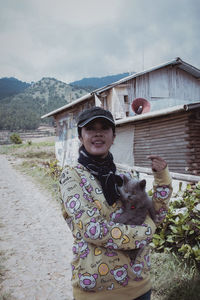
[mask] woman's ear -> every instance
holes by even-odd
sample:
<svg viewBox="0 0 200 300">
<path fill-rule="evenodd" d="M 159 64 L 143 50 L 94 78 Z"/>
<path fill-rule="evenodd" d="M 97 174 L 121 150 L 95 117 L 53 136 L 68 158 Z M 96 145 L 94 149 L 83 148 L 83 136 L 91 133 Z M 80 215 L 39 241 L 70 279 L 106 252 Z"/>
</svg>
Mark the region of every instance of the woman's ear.
<svg viewBox="0 0 200 300">
<path fill-rule="evenodd" d="M 81 143 L 83 144 L 83 140 L 81 136 L 79 135 L 78 137 Z"/>
<path fill-rule="evenodd" d="M 112 144 L 113 144 L 116 137 L 116 135 L 117 134 L 113 133 L 113 139 Z"/>
</svg>

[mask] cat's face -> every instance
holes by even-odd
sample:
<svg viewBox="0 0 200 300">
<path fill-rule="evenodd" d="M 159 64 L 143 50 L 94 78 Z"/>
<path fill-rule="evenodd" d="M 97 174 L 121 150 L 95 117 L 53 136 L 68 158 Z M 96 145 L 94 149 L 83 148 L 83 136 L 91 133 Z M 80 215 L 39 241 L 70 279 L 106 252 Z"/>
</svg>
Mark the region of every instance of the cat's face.
<svg viewBox="0 0 200 300">
<path fill-rule="evenodd" d="M 143 180 L 139 181 L 135 179 L 125 176 L 123 180 L 124 181 L 123 185 L 120 189 L 121 196 L 122 196 L 124 201 L 126 201 L 126 208 L 132 209 L 133 207 L 137 207 L 137 208 L 145 206 L 144 205 L 145 200 L 146 202 L 147 196 L 145 190 L 146 184 L 146 180 Z"/>
</svg>

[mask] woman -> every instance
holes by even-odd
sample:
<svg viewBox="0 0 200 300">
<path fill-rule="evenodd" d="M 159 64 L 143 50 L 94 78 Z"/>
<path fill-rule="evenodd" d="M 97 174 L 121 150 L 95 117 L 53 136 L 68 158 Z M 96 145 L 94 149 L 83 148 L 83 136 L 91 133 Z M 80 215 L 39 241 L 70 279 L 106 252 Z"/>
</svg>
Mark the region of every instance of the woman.
<svg viewBox="0 0 200 300">
<path fill-rule="evenodd" d="M 118 300 L 125 299 L 130 300 L 134 299 L 149 300 L 151 287 L 149 275 L 150 263 L 148 246 L 156 227 L 154 223 L 148 215 L 144 224 L 139 226 L 113 223 L 114 217 L 122 212 L 122 204 L 119 198 L 118 186 L 122 185 L 122 175 L 116 169 L 112 155 L 109 150 L 115 138 L 115 123 L 111 113 L 99 107 L 94 107 L 81 113 L 78 122 L 78 132 L 80 141 L 82 145 L 80 148 L 78 162 L 72 166 L 67 166 L 62 173 L 60 183 L 63 204 L 63 214 L 73 234 L 74 240 L 73 250 L 74 258 L 72 262 L 72 280 L 74 299 L 79 300 L 101 300 Z M 162 221 L 167 211 L 167 203 L 171 194 L 171 181 L 166 163 L 162 158 L 155 156 L 150 156 L 154 173 L 154 194 L 153 198 L 158 220 Z M 131 261 L 127 250 L 142 248 L 141 254 L 137 256 L 136 261 Z"/>
</svg>

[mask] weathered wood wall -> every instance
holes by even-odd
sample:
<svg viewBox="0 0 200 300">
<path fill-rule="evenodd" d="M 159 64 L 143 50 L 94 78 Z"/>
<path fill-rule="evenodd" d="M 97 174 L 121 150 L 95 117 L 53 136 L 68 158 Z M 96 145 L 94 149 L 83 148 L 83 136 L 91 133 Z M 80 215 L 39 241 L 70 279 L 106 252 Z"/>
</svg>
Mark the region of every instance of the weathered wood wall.
<svg viewBox="0 0 200 300">
<path fill-rule="evenodd" d="M 195 78 L 190 74 L 180 69 L 176 66 L 167 66 L 167 67 L 143 74 L 128 81 L 127 82 L 127 87 L 129 99 L 131 102 L 136 98 L 141 97 L 147 99 L 151 104 L 151 111 L 157 110 L 166 107 L 179 105 L 181 104 L 192 103 L 200 101 L 200 81 Z"/>
<path fill-rule="evenodd" d="M 146 157 L 151 154 L 162 156 L 168 163 L 170 170 L 177 173 L 200 175 L 200 121 L 198 118 L 198 113 L 187 112 L 183 112 L 175 115 L 174 114 L 163 117 L 158 117 L 154 119 L 149 119 L 135 123 L 134 140 L 134 158 L 135 166 L 145 167 L 149 167 L 150 163 L 148 163 Z"/>
<path fill-rule="evenodd" d="M 200 175 L 200 110 L 197 110 L 189 114 L 188 121 L 188 128 L 187 132 L 189 136 L 186 139 L 188 143 L 187 147 L 188 149 L 190 154 L 188 160 L 187 166 L 187 170 L 190 174 L 199 175 Z"/>
</svg>

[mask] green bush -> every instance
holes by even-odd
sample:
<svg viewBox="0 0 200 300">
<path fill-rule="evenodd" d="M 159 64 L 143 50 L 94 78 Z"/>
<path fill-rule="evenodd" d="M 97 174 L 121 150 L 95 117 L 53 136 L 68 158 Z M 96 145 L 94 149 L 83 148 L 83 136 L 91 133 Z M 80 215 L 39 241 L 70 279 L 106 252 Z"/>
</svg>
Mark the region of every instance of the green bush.
<svg viewBox="0 0 200 300">
<path fill-rule="evenodd" d="M 158 228 L 154 236 L 152 245 L 156 250 L 161 252 L 165 251 L 170 252 L 174 254 L 179 257 L 182 261 L 191 266 L 195 266 L 199 273 L 200 271 L 200 182 L 192 188 L 189 184 L 184 191 L 179 191 L 176 196 L 174 200 L 170 202 L 169 209 L 168 213 L 163 223 Z"/>
<path fill-rule="evenodd" d="M 47 162 L 49 161 L 43 162 L 44 167 L 45 165 L 46 173 L 49 175 L 55 180 L 58 180 L 60 177 L 62 170 L 62 168 L 58 165 L 58 161 L 56 160 L 52 160 L 54 161 Z"/>
<path fill-rule="evenodd" d="M 11 142 L 15 144 L 22 144 L 22 140 L 20 136 L 18 135 L 20 134 L 14 133 L 10 136 L 10 138 Z"/>
</svg>

